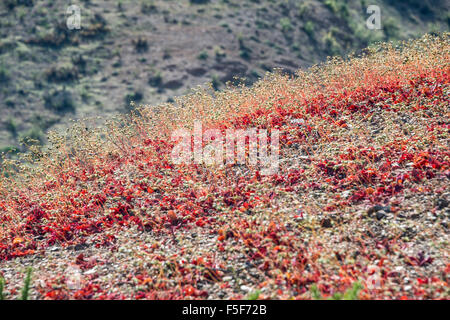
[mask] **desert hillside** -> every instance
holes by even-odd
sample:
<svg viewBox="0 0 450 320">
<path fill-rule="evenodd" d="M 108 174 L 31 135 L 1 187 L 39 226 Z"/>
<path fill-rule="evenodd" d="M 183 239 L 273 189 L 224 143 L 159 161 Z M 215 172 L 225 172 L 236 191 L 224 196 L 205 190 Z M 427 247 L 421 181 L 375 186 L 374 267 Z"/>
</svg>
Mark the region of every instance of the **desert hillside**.
<svg viewBox="0 0 450 320">
<path fill-rule="evenodd" d="M 80 7 L 81 19 L 80 29 L 68 30 L 66 25 L 68 2 L 61 0 L 5 0 L 0 2 L 0 151 L 23 150 L 21 142 L 46 144 L 49 130 L 64 130 L 70 123 L 70 119 L 101 116 L 107 118 L 115 114 L 128 112 L 132 107 L 130 103 L 153 105 L 173 101 L 175 97 L 188 93 L 190 89 L 211 81 L 215 89 L 223 89 L 228 81 L 253 83 L 268 71 L 279 68 L 290 74 L 326 60 L 326 56 L 343 55 L 360 50 L 377 41 L 395 41 L 419 37 L 428 32 L 444 32 L 449 30 L 450 2 L 443 0 L 376 1 L 310 0 L 207 0 L 203 1 L 185 0 L 114 0 L 91 0 L 73 1 Z M 382 24 L 382 30 L 368 30 L 365 23 L 369 16 L 366 11 L 369 5 L 380 5 Z"/>
<path fill-rule="evenodd" d="M 91 122 L 77 122 L 65 134 L 51 133 L 47 148 L 32 147 L 22 160 L 4 159 L 0 184 L 0 270 L 5 283 L 4 298 L 15 298 L 20 294 L 26 267 L 32 267 L 31 298 L 50 299 L 312 299 L 449 299 L 449 204 L 450 154 L 449 143 L 450 41 L 448 32 L 395 45 L 383 44 L 366 50 L 359 56 L 344 60 L 337 58 L 293 76 L 278 73 L 270 74 L 250 87 L 239 86 L 221 91 L 206 88 L 177 99 L 176 103 L 137 108 L 132 114 L 110 119 L 104 126 L 93 126 Z M 279 133 L 279 165 L 276 171 L 264 176 L 259 163 L 223 164 L 173 163 L 174 142 L 171 138 L 176 129 L 193 130 L 196 121 L 201 121 L 204 131 L 211 128 L 222 134 L 228 129 L 257 129 Z M 204 148 L 210 142 L 203 138 Z"/>
</svg>

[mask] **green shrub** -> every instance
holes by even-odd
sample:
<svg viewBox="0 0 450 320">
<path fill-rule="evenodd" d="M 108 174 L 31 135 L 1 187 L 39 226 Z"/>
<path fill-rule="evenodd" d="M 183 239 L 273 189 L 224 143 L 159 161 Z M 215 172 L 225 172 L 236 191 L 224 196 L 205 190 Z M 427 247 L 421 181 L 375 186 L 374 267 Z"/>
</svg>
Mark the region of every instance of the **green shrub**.
<svg viewBox="0 0 450 320">
<path fill-rule="evenodd" d="M 135 92 L 127 94 L 125 97 L 125 103 L 128 108 L 132 103 L 132 102 L 137 103 L 141 102 L 142 101 L 144 96 L 142 92 L 140 91 L 135 91 Z"/>
<path fill-rule="evenodd" d="M 34 5 L 34 1 L 32 0 L 4 0 L 3 2 L 6 8 L 10 10 L 14 9 L 16 7 L 21 5 L 31 7 Z"/>
<path fill-rule="evenodd" d="M 155 5 L 154 1 L 141 1 L 141 12 L 144 14 L 156 13 L 158 11 L 157 8 L 156 3 Z"/>
<path fill-rule="evenodd" d="M 136 52 L 141 53 L 145 52 L 148 50 L 149 44 L 148 46 L 148 42 L 145 38 L 141 37 L 138 37 L 138 38 L 132 41 L 134 47 Z"/>
<path fill-rule="evenodd" d="M 261 292 L 260 290 L 257 290 L 253 292 L 248 295 L 246 299 L 249 300 L 258 300 L 259 296 L 260 296 Z"/>
<path fill-rule="evenodd" d="M 219 90 L 219 88 L 222 82 L 220 80 L 217 75 L 213 75 L 212 77 L 211 84 L 215 91 Z"/>
<path fill-rule="evenodd" d="M 0 154 L 4 153 L 5 154 L 16 154 L 18 153 L 18 149 L 14 146 L 5 146 L 0 148 Z M 0 279 L 1 281 L 1 277 Z"/>
<path fill-rule="evenodd" d="M 359 293 L 363 288 L 363 287 L 360 282 L 355 282 L 352 287 L 343 293 L 342 293 L 337 292 L 327 299 L 329 300 L 358 300 Z M 318 300 L 322 300 L 324 299 L 322 295 L 316 285 L 311 286 L 311 295 L 313 299 Z"/>
<path fill-rule="evenodd" d="M 73 112 L 75 109 L 75 103 L 73 98 L 72 93 L 64 88 L 65 89 L 59 90 L 54 90 L 50 92 L 45 94 L 44 97 L 45 106 L 50 109 L 57 112 Z"/>
<path fill-rule="evenodd" d="M 24 285 L 21 292 L 21 300 L 28 300 L 29 296 L 30 287 L 31 279 L 32 269 L 30 266 L 27 270 L 26 277 L 24 283 Z"/>
<path fill-rule="evenodd" d="M 201 51 L 197 57 L 200 60 L 207 60 L 209 56 L 207 51 L 206 50 L 202 50 L 204 51 Z"/>
<path fill-rule="evenodd" d="M 44 72 L 47 81 L 58 82 L 64 82 L 73 81 L 77 79 L 78 79 L 78 69 L 73 65 L 69 63 L 70 64 L 62 64 L 53 66 L 48 69 Z"/>
<path fill-rule="evenodd" d="M 24 284 L 21 291 L 21 300 L 27 300 L 29 299 L 29 295 L 31 282 L 32 269 L 33 268 L 29 267 L 26 272 L 26 276 L 24 282 Z M 5 300 L 4 290 L 5 288 L 5 282 L 4 278 L 0 276 L 0 300 Z"/>
<path fill-rule="evenodd" d="M 287 17 L 285 17 L 280 19 L 280 25 L 283 33 L 286 33 L 292 31 L 293 28 L 290 19 Z"/>
<path fill-rule="evenodd" d="M 150 86 L 155 87 L 159 87 L 161 86 L 163 82 L 163 78 L 161 72 L 159 71 L 157 71 L 150 77 L 148 82 Z"/>
<path fill-rule="evenodd" d="M 210 0 L 190 0 L 190 3 L 193 4 L 206 4 L 210 2 Z"/>
<path fill-rule="evenodd" d="M 222 59 L 226 57 L 226 52 L 221 48 L 217 46 L 215 48 L 214 46 L 214 51 L 216 60 L 220 61 Z"/>
<path fill-rule="evenodd" d="M 5 126 L 8 131 L 14 136 L 18 135 L 17 134 L 17 124 L 13 117 L 9 117 L 6 121 Z"/>
<path fill-rule="evenodd" d="M 242 34 L 239 34 L 238 37 L 239 47 L 240 48 L 239 53 L 242 59 L 249 60 L 251 57 L 251 49 L 246 45 L 243 37 Z"/>
<path fill-rule="evenodd" d="M 333 35 L 332 32 L 328 32 L 324 37 L 323 40 L 327 50 L 330 55 L 339 55 L 341 52 L 341 47 Z"/>
<path fill-rule="evenodd" d="M 31 129 L 22 133 L 19 140 L 23 141 L 24 143 L 28 145 L 41 144 L 44 142 L 45 136 L 42 130 L 38 127 L 34 125 Z"/>
<path fill-rule="evenodd" d="M 5 283 L 5 282 L 3 278 L 3 277 L 0 276 L 0 300 L 4 300 L 5 296 L 4 298 L 4 292 L 3 294 Z"/>
<path fill-rule="evenodd" d="M 9 81 L 10 77 L 9 71 L 7 69 L 3 63 L 4 62 L 0 63 L 0 83 Z"/>
<path fill-rule="evenodd" d="M 398 38 L 399 34 L 399 30 L 400 30 L 397 24 L 393 18 L 388 18 L 383 24 L 383 29 L 386 36 L 387 40 L 394 40 Z"/>
<path fill-rule="evenodd" d="M 303 28 L 305 32 L 308 36 L 312 38 L 314 34 L 314 23 L 311 21 L 307 21 L 304 26 Z"/>
</svg>

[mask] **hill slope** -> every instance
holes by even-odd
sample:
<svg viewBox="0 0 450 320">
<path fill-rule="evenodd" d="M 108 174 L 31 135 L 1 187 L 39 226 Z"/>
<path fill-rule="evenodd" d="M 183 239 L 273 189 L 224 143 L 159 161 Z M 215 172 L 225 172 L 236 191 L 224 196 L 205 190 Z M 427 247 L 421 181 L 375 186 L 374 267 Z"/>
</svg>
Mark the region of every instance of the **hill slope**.
<svg viewBox="0 0 450 320">
<path fill-rule="evenodd" d="M 21 267 L 31 265 L 34 269 L 33 297 L 56 299 L 72 298 L 87 299 L 139 298 L 156 299 L 199 298 L 241 298 L 250 295 L 262 298 L 311 298 L 318 295 L 335 296 L 358 282 L 363 286 L 358 298 L 448 298 L 448 238 L 450 159 L 449 140 L 450 38 L 446 33 L 438 38 L 428 36 L 395 48 L 386 44 L 367 51 L 364 56 L 346 61 L 337 59 L 307 72 L 299 71 L 295 78 L 274 74 L 248 88 L 236 88 L 221 92 L 198 91 L 179 100 L 177 104 L 142 109 L 135 115 L 112 120 L 103 128 L 90 128 L 89 124 L 77 123 L 66 136 L 51 135 L 53 145 L 49 151 L 34 150 L 29 156 L 32 166 L 9 161 L 4 162 L 5 177 L 0 182 L 0 268 L 7 282 L 7 296 L 14 296 Z M 172 164 L 170 134 L 179 127 L 192 128 L 193 120 L 201 120 L 205 128 L 253 128 L 280 130 L 280 168 L 276 174 L 262 177 L 257 168 L 247 165 L 210 166 Z"/>
<path fill-rule="evenodd" d="M 111 115 L 128 111 L 132 100 L 139 104 L 155 105 L 188 92 L 190 88 L 212 81 L 217 88 L 224 88 L 224 83 L 236 77 L 246 77 L 249 84 L 276 67 L 291 73 L 325 60 L 327 56 L 344 54 L 364 48 L 373 41 L 408 39 L 433 31 L 448 31 L 449 1 L 438 1 L 371 1 L 381 7 L 383 30 L 368 30 L 365 24 L 368 1 L 314 0 L 303 1 L 235 0 L 212 0 L 197 4 L 192 1 L 145 0 L 141 1 L 78 1 L 81 11 L 81 29 L 69 31 L 66 26 L 67 1 L 6 0 L 0 4 L 0 149 L 5 150 L 18 146 L 21 139 L 28 137 L 44 142 L 48 129 L 64 129 L 71 119 Z"/>
</svg>

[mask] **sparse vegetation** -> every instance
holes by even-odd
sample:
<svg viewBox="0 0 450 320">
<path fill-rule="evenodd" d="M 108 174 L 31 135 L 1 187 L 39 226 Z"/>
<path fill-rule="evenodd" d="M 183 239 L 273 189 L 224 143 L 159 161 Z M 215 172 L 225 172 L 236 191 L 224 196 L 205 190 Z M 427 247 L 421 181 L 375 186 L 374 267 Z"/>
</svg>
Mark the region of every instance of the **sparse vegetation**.
<svg viewBox="0 0 450 320">
<path fill-rule="evenodd" d="M 312 38 L 314 35 L 314 23 L 311 21 L 307 21 L 304 26 L 304 30 L 308 36 Z"/>
<path fill-rule="evenodd" d="M 130 114 L 111 119 L 103 126 L 93 128 L 86 121 L 78 121 L 65 133 L 50 132 L 48 149 L 32 145 L 29 152 L 3 161 L 0 192 L 0 259 L 8 281 L 2 294 L 9 297 L 20 284 L 13 276 L 18 266 L 33 260 L 34 297 L 41 299 L 337 299 L 448 299 L 447 276 L 448 272 L 446 232 L 450 159 L 448 147 L 448 99 L 450 87 L 449 33 L 434 37 L 428 36 L 405 43 L 385 43 L 369 48 L 359 57 L 334 58 L 307 71 L 298 71 L 296 77 L 276 73 L 268 75 L 253 87 L 237 86 L 218 91 L 199 89 L 192 94 L 175 99 L 176 103 L 137 108 Z M 224 165 L 175 164 L 171 157 L 174 145 L 173 132 L 178 129 L 191 130 L 200 118 L 204 130 L 255 129 L 270 131 L 279 130 L 279 167 L 275 174 L 262 175 L 259 167 L 245 163 Z M 69 260 L 84 272 L 77 291 L 68 288 L 65 270 Z M 29 269 L 21 296 L 29 299 L 31 273 Z M 130 97 L 136 100 L 144 93 L 130 90 Z"/>
<path fill-rule="evenodd" d="M 135 91 L 135 92 L 127 94 L 125 97 L 125 103 L 127 107 L 129 107 L 131 103 L 137 103 L 141 102 L 144 97 L 143 93 L 140 91 Z"/>
<path fill-rule="evenodd" d="M 61 65 L 56 65 L 51 67 L 45 71 L 45 78 L 49 81 L 60 83 L 60 82 L 64 82 L 73 81 L 77 79 L 78 79 L 78 70 L 74 65 L 70 64 L 63 64 Z"/>
<path fill-rule="evenodd" d="M 10 79 L 10 75 L 7 69 L 6 68 L 5 64 L 2 62 L 0 62 L 0 83 L 4 83 L 6 82 Z"/>
<path fill-rule="evenodd" d="M 202 50 L 198 55 L 197 58 L 200 60 L 207 60 L 209 56 L 208 52 L 206 50 Z"/>
<path fill-rule="evenodd" d="M 44 95 L 45 106 L 50 109 L 54 111 L 59 113 L 64 112 L 71 112 L 75 111 L 75 103 L 71 92 L 65 88 L 52 90 Z"/>
<path fill-rule="evenodd" d="M 5 125 L 7 130 L 14 136 L 16 136 L 18 131 L 17 129 L 17 125 L 16 121 L 13 117 L 9 117 L 6 121 Z"/>
<path fill-rule="evenodd" d="M 155 87 L 159 87 L 162 85 L 163 81 L 162 73 L 160 71 L 156 71 L 149 79 L 149 82 L 150 86 Z"/>
<path fill-rule="evenodd" d="M 326 298 L 329 300 L 358 300 L 358 296 L 360 291 L 365 288 L 358 282 L 355 282 L 351 288 L 347 289 L 347 291 L 343 293 L 337 292 L 332 295 L 333 296 Z M 311 294 L 314 300 L 323 300 L 324 298 L 318 289 L 316 285 L 311 286 Z"/>
<path fill-rule="evenodd" d="M 31 282 L 32 268 L 30 267 L 28 268 L 27 269 L 26 276 L 25 278 L 23 287 L 21 291 L 21 300 L 28 300 L 29 296 L 30 286 Z"/>
<path fill-rule="evenodd" d="M 148 41 L 143 37 L 138 37 L 138 38 L 132 41 L 134 47 L 136 52 L 141 53 L 148 51 L 148 46 L 149 48 Z"/>
<path fill-rule="evenodd" d="M 3 119 L 14 113 L 19 132 L 11 136 L 5 126 L 0 126 L 0 146 L 20 145 L 18 139 L 29 129 L 30 115 L 42 112 L 56 127 L 67 126 L 69 117 L 97 117 L 124 111 L 124 97 L 136 88 L 146 93 L 146 103 L 153 104 L 163 102 L 192 88 L 210 82 L 213 74 L 227 83 L 233 76 L 244 77 L 249 85 L 267 70 L 260 65 L 281 68 L 293 75 L 297 66 L 309 66 L 325 60 L 328 55 L 347 54 L 381 40 L 399 40 L 429 32 L 446 31 L 449 27 L 446 4 L 404 3 L 383 0 L 383 27 L 386 22 L 388 26 L 381 30 L 370 30 L 365 26 L 367 2 L 334 0 L 330 1 L 313 0 L 301 2 L 295 1 L 283 2 L 277 5 L 267 0 L 251 1 L 186 1 L 140 0 L 134 7 L 127 1 L 113 1 L 99 0 L 94 3 L 81 0 L 82 24 L 80 30 L 69 30 L 64 19 L 58 14 L 65 12 L 67 5 L 60 1 L 7 0 L 0 4 L 1 19 L 0 24 L 0 101 Z M 59 91 L 61 84 L 65 85 L 76 108 L 53 107 L 48 101 L 54 91 Z M 165 82 L 157 75 L 153 78 L 152 69 L 158 69 L 164 74 Z M 24 106 L 31 112 L 15 112 Z M 41 128 L 45 135 L 50 128 Z"/>
<path fill-rule="evenodd" d="M 287 33 L 291 31 L 292 31 L 293 28 L 290 19 L 288 17 L 284 17 L 280 19 L 281 31 L 282 29 L 283 33 Z"/>
</svg>

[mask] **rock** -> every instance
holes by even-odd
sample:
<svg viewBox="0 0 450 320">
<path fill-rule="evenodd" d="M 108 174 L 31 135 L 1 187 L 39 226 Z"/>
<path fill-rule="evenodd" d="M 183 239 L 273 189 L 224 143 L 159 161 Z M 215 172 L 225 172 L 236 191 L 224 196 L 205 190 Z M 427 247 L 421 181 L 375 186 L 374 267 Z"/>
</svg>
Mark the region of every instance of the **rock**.
<svg viewBox="0 0 450 320">
<path fill-rule="evenodd" d="M 84 272 L 84 275 L 91 275 L 96 273 L 97 271 L 97 266 L 94 266 L 93 268 L 89 270 Z"/>
<path fill-rule="evenodd" d="M 381 210 L 381 211 L 376 212 L 376 216 L 377 220 L 381 220 L 386 217 L 386 215 L 385 211 Z"/>
<path fill-rule="evenodd" d="M 243 291 L 248 292 L 252 291 L 251 290 L 251 288 L 245 285 L 243 285 L 239 288 Z"/>
<path fill-rule="evenodd" d="M 88 247 L 88 245 L 84 243 L 80 243 L 82 244 L 77 244 L 74 246 L 74 250 L 77 251 L 83 250 L 84 249 Z"/>
<path fill-rule="evenodd" d="M 324 228 L 329 228 L 333 227 L 331 220 L 332 219 L 326 218 L 324 218 L 321 222 L 321 226 Z"/>
<path fill-rule="evenodd" d="M 437 200 L 436 204 L 438 209 L 441 210 L 447 207 L 448 207 L 449 203 L 449 201 L 443 198 L 441 198 Z"/>
<path fill-rule="evenodd" d="M 387 212 L 391 212 L 391 208 L 388 206 L 386 206 L 376 205 L 368 209 L 367 213 L 370 217 L 373 213 L 375 213 L 379 211 L 384 211 L 385 213 Z"/>
</svg>

